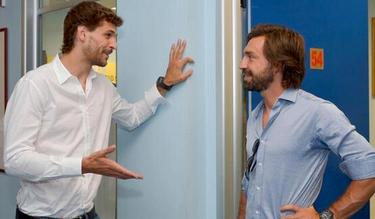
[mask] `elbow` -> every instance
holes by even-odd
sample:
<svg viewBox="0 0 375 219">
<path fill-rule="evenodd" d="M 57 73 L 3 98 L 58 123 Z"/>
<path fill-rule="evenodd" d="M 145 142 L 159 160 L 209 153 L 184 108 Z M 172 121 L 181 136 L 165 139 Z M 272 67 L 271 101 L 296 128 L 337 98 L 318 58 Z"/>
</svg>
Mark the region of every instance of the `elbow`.
<svg viewBox="0 0 375 219">
<path fill-rule="evenodd" d="M 137 125 L 132 125 L 134 126 L 130 126 L 126 127 L 126 130 L 130 132 L 132 132 L 139 126 Z"/>
<path fill-rule="evenodd" d="M 134 119 L 130 121 L 126 120 L 117 120 L 117 124 L 118 124 L 123 128 L 130 132 L 134 131 L 135 129 L 141 125 L 141 123 L 138 119 Z"/>
<path fill-rule="evenodd" d="M 4 170 L 6 174 L 12 176 L 17 177 L 22 180 L 25 180 L 33 182 L 37 182 L 41 181 L 41 179 L 40 175 L 32 174 L 29 172 L 27 166 L 31 166 L 28 162 L 27 164 L 21 162 L 22 158 L 22 154 L 17 154 L 19 155 L 14 155 L 11 157 L 5 157 L 4 162 Z"/>
<path fill-rule="evenodd" d="M 18 177 L 20 176 L 16 173 L 18 172 L 16 166 L 14 159 L 15 158 L 11 158 L 5 157 L 4 162 L 4 170 L 7 175 L 9 175 Z"/>
</svg>

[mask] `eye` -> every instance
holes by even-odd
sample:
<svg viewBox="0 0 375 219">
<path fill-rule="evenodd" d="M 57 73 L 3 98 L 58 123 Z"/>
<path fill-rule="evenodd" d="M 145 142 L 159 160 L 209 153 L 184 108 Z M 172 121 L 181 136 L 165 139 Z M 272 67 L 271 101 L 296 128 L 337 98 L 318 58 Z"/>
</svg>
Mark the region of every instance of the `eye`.
<svg viewBox="0 0 375 219">
<path fill-rule="evenodd" d="M 104 34 L 106 39 L 109 39 L 114 36 L 114 34 L 110 32 Z"/>
<path fill-rule="evenodd" d="M 256 57 L 254 55 L 250 54 L 249 53 L 248 57 L 250 60 L 254 60 Z"/>
</svg>

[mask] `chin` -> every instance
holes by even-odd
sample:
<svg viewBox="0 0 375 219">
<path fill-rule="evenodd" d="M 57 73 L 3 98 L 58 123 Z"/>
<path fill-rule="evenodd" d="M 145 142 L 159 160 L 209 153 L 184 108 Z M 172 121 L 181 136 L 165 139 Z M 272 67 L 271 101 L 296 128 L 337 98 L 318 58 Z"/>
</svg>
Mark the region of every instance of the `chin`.
<svg viewBox="0 0 375 219">
<path fill-rule="evenodd" d="M 107 61 L 103 62 L 98 62 L 94 64 L 98 66 L 101 67 L 105 67 L 107 65 Z"/>
</svg>

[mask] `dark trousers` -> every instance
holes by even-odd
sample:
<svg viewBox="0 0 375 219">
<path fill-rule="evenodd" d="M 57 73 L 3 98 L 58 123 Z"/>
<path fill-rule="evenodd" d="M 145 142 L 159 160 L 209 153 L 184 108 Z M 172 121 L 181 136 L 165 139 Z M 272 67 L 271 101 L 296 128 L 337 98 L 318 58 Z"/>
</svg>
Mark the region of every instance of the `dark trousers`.
<svg viewBox="0 0 375 219">
<path fill-rule="evenodd" d="M 57 218 L 46 217 L 40 216 L 42 217 L 36 216 L 38 217 L 28 215 L 20 211 L 18 207 L 17 206 L 16 213 L 16 219 L 55 219 Z M 90 211 L 77 217 L 73 218 L 74 219 L 95 219 L 96 215 L 95 208 L 94 206 Z"/>
</svg>

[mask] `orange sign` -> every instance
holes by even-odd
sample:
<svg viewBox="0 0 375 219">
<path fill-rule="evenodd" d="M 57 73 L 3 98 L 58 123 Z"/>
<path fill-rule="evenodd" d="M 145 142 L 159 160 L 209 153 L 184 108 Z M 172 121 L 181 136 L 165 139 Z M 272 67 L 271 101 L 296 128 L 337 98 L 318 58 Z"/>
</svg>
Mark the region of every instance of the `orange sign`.
<svg viewBox="0 0 375 219">
<path fill-rule="evenodd" d="M 314 69 L 323 70 L 324 68 L 324 50 L 320 48 L 310 48 L 310 69 Z"/>
</svg>

